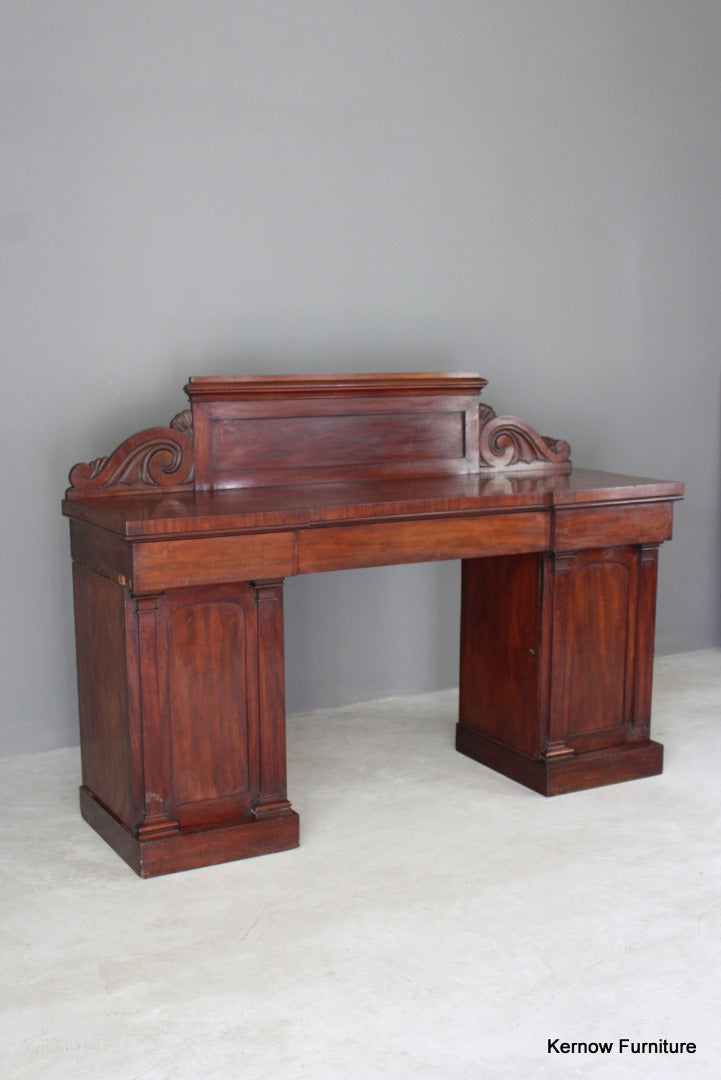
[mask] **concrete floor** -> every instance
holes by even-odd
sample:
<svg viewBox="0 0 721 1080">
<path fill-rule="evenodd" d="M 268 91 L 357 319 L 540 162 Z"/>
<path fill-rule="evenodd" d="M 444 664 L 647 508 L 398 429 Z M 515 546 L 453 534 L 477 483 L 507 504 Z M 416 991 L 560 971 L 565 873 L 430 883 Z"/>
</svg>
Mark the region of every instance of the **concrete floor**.
<svg viewBox="0 0 721 1080">
<path fill-rule="evenodd" d="M 9 1080 L 149 1080 L 385 1078 L 408 1080 L 474 1080 L 539 1077 L 717 1078 L 721 1074 L 720 967 L 721 651 L 662 658 L 655 664 L 654 735 L 667 746 L 664 776 L 547 800 L 454 753 L 455 694 L 447 692 L 318 712 L 289 720 L 290 797 L 301 816 L 301 847 L 295 851 L 142 882 L 84 823 L 78 814 L 79 753 L 71 750 L 0 761 L 4 810 L 0 835 L 2 929 L 0 1075 Z M 696 1055 L 618 1054 L 620 1039 L 695 1041 Z M 548 1041 L 612 1041 L 612 1054 L 548 1054 Z"/>
</svg>

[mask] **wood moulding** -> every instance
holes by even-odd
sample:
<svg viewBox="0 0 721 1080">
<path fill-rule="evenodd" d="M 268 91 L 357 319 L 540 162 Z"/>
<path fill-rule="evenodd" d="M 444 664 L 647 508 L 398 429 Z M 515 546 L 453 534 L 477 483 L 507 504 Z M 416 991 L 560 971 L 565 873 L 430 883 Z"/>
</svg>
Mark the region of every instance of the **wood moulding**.
<svg viewBox="0 0 721 1080">
<path fill-rule="evenodd" d="M 299 375 L 233 376 L 191 376 L 184 389 L 191 402 L 266 399 L 354 397 L 392 397 L 398 395 L 427 395 L 432 393 L 455 396 L 461 394 L 479 395 L 488 381 L 476 374 L 464 372 L 397 372 L 393 373 L 366 373 Z"/>
</svg>

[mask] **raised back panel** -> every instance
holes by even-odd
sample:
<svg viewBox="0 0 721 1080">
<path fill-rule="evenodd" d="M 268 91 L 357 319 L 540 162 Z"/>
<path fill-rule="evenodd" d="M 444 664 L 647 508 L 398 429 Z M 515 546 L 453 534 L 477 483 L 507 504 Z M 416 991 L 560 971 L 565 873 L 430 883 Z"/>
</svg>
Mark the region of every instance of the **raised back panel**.
<svg viewBox="0 0 721 1080">
<path fill-rule="evenodd" d="M 200 377 L 191 379 L 186 389 L 192 404 L 195 453 L 195 485 L 201 489 L 271 486 L 353 479 L 477 472 L 479 465 L 479 394 L 487 380 L 471 374 L 405 374 L 246 378 Z"/>
</svg>

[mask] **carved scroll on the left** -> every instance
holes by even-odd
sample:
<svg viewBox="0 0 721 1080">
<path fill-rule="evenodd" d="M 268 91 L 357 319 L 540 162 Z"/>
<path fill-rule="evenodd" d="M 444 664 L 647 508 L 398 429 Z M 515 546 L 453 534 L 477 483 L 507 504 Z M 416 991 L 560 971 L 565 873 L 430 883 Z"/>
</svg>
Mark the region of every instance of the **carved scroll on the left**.
<svg viewBox="0 0 721 1080">
<path fill-rule="evenodd" d="M 170 426 L 147 429 L 128 438 L 109 456 L 96 459 L 88 463 L 77 463 L 69 474 L 70 487 L 65 494 L 67 499 L 141 491 L 150 492 L 159 489 L 166 491 L 191 489 L 193 485 L 194 463 L 191 414 L 188 409 L 174 418 Z"/>
</svg>

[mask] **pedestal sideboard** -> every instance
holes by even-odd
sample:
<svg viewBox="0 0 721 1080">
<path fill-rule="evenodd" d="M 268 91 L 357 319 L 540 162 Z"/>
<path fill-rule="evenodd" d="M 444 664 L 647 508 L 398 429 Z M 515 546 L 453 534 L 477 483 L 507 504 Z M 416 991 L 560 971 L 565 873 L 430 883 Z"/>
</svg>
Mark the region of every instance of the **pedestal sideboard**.
<svg viewBox="0 0 721 1080">
<path fill-rule="evenodd" d="M 658 546 L 671 537 L 673 505 L 683 494 L 683 484 L 571 468 L 569 445 L 544 436 L 516 417 L 499 416 L 479 399 L 486 380 L 464 372 L 414 374 L 193 378 L 186 388 L 192 407 L 170 423 L 132 435 L 110 456 L 74 466 L 63 508 L 71 523 L 82 766 L 81 809 L 85 818 L 140 875 L 149 876 L 296 847 L 299 822 L 286 791 L 283 581 L 292 574 L 459 558 L 462 577 L 459 716 L 455 744 L 460 751 L 547 796 L 652 775 L 662 770 L 662 747 L 649 738 Z"/>
</svg>

